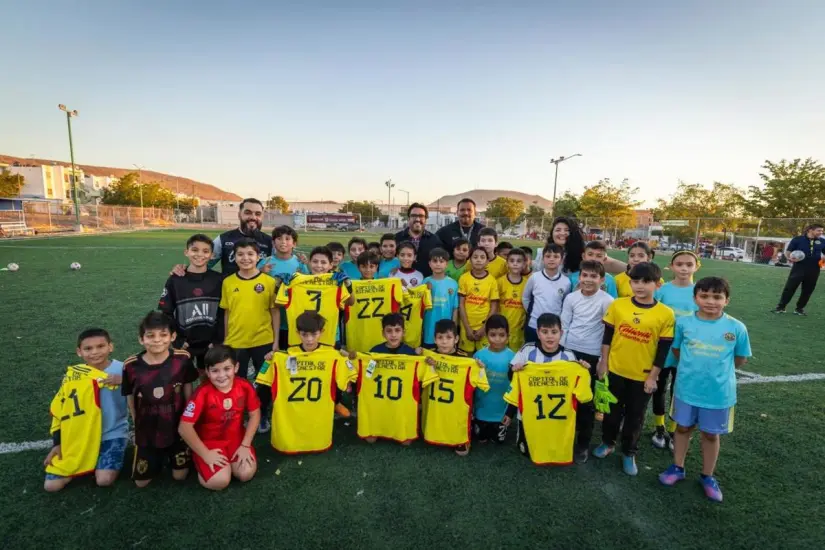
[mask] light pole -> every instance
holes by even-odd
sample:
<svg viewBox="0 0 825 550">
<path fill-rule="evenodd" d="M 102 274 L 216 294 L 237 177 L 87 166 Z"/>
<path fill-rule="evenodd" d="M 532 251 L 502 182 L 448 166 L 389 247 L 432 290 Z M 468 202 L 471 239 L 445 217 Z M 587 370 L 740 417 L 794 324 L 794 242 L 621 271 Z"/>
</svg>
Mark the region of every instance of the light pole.
<svg viewBox="0 0 825 550">
<path fill-rule="evenodd" d="M 71 125 L 71 119 L 79 114 L 77 110 L 70 110 L 63 104 L 59 104 L 57 108 L 66 113 L 67 119 L 68 132 L 70 151 L 70 156 L 72 172 L 72 182 L 73 200 L 75 209 L 76 221 L 76 231 L 82 231 L 82 226 L 80 220 L 77 183 L 77 176 L 73 152 L 73 145 Z"/>
<path fill-rule="evenodd" d="M 388 221 L 387 226 L 390 227 L 391 205 L 391 192 L 395 185 L 389 178 L 385 183 L 388 189 L 388 199 L 387 203 L 388 207 Z"/>
<path fill-rule="evenodd" d="M 144 210 L 143 194 L 142 185 L 142 170 L 144 166 L 136 164 L 132 165 L 138 169 L 139 177 L 140 204 L 141 210 L 141 226 L 145 225 Z"/>
<path fill-rule="evenodd" d="M 409 200 L 410 192 L 399 188 L 399 191 L 405 193 L 407 198 L 406 206 L 407 204 L 408 208 L 410 203 Z"/>
<path fill-rule="evenodd" d="M 558 176 L 558 169 L 560 163 L 575 157 L 579 157 L 583 155 L 577 153 L 567 157 L 561 156 L 556 159 L 552 159 L 549 161 L 555 165 L 555 171 L 553 193 L 551 215 L 552 218 L 555 218 L 556 197 Z"/>
</svg>

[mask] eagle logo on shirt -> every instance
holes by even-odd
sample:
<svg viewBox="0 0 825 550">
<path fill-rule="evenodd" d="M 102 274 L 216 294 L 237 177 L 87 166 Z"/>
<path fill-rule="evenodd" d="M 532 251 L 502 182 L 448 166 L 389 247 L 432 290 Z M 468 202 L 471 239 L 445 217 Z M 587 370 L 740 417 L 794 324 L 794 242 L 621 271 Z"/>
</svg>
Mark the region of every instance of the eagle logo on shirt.
<svg viewBox="0 0 825 550">
<path fill-rule="evenodd" d="M 724 334 L 724 339 L 729 342 L 731 342 L 735 340 L 735 336 L 733 333 L 729 332 L 728 332 Z"/>
<path fill-rule="evenodd" d="M 255 285 L 254 290 L 257 293 L 262 293 L 264 290 L 264 286 L 260 283 L 259 283 Z"/>
</svg>

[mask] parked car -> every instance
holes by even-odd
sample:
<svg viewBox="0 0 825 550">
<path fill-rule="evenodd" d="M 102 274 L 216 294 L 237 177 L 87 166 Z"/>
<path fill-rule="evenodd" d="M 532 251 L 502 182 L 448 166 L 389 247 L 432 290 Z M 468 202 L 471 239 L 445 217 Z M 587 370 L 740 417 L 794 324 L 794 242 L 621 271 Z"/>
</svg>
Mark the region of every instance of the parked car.
<svg viewBox="0 0 825 550">
<path fill-rule="evenodd" d="M 723 247 L 718 249 L 718 255 L 723 259 L 738 261 L 744 260 L 745 252 L 743 249 L 734 247 Z"/>
</svg>

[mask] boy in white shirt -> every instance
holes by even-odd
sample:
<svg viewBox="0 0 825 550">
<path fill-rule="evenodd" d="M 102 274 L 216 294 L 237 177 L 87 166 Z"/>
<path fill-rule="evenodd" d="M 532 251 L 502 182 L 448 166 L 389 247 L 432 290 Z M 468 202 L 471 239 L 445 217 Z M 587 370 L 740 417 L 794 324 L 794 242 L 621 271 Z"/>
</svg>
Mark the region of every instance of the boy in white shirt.
<svg viewBox="0 0 825 550">
<path fill-rule="evenodd" d="M 570 291 L 570 281 L 561 271 L 560 267 L 564 253 L 564 248 L 554 243 L 549 243 L 544 248 L 542 257 L 544 268 L 540 272 L 530 277 L 525 286 L 522 296 L 522 300 L 525 310 L 531 313 L 525 329 L 525 343 L 534 343 L 538 342 L 537 333 L 537 320 L 542 314 L 550 313 L 560 317 L 564 298 Z"/>
</svg>

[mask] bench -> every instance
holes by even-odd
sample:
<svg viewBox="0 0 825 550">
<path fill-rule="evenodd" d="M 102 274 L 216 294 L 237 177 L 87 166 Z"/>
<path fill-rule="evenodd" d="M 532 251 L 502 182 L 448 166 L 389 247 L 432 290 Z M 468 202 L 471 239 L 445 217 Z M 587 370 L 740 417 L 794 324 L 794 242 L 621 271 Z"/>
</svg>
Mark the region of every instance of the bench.
<svg viewBox="0 0 825 550">
<path fill-rule="evenodd" d="M 0 224 L 0 234 L 7 236 L 13 236 L 16 234 L 20 234 L 24 235 L 29 234 L 33 234 L 35 233 L 33 229 L 28 227 L 25 222 L 11 222 L 9 223 L 4 223 Z"/>
</svg>

